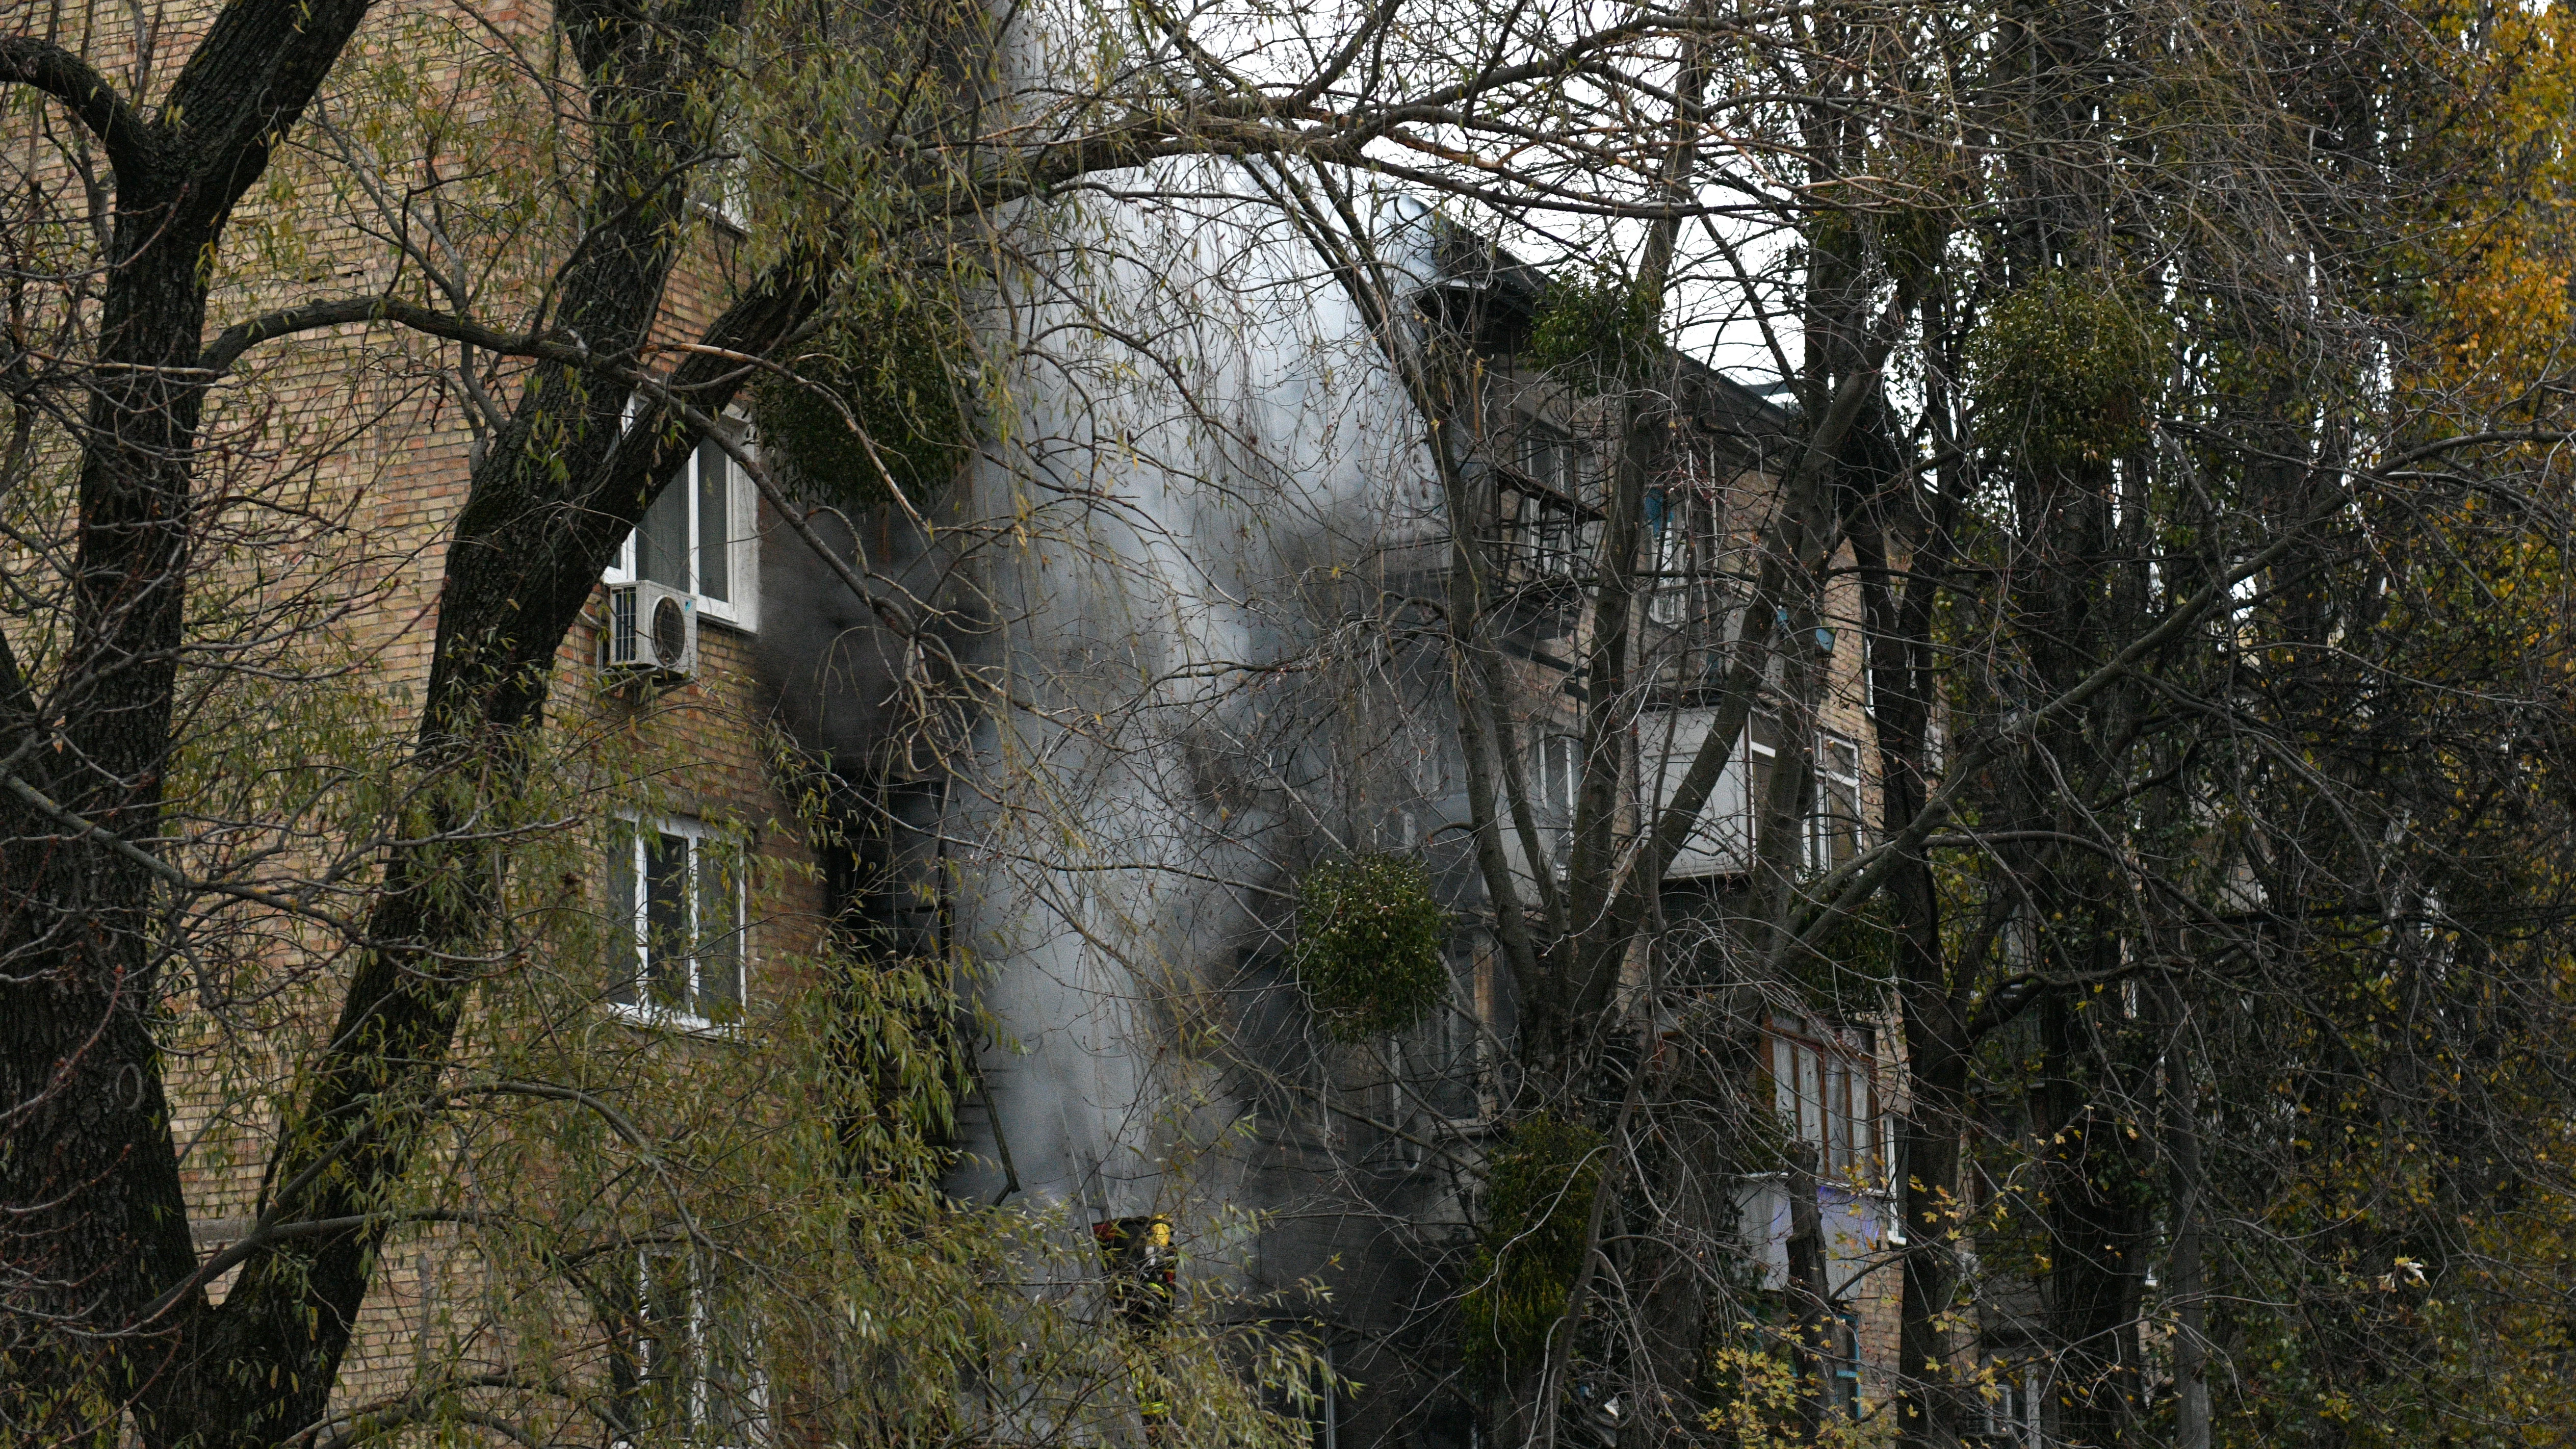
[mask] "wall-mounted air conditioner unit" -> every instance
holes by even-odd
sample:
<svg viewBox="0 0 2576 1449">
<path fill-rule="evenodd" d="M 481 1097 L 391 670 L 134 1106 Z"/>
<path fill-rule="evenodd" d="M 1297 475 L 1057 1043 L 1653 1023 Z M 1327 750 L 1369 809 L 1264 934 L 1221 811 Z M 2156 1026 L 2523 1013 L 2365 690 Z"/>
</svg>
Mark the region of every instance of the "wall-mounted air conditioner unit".
<svg viewBox="0 0 2576 1449">
<path fill-rule="evenodd" d="M 655 583 L 642 581 L 607 585 L 607 618 L 601 637 L 601 667 L 611 672 L 634 671 L 676 676 L 692 675 L 697 667 L 699 622 L 696 596 Z"/>
</svg>

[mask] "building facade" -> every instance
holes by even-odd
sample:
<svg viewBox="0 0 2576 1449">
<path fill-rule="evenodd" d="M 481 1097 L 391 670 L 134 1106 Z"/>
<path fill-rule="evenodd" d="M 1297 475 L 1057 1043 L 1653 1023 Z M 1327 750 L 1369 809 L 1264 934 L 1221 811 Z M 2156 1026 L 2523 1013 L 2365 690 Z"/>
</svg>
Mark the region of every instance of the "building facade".
<svg viewBox="0 0 2576 1449">
<path fill-rule="evenodd" d="M 1351 306 L 1298 241 L 1223 213 L 1137 247 L 1153 263 L 1114 280 L 1136 312 L 1198 292 L 1242 309 L 1198 340 L 1194 386 L 1083 395 L 1033 379 L 1023 452 L 978 465 L 930 523 L 860 518 L 835 536 L 912 598 L 951 601 L 938 650 L 895 638 L 813 558 L 773 547 L 766 587 L 798 620 L 760 639 L 783 719 L 840 775 L 879 941 L 954 959 L 978 1003 L 979 1065 L 959 1122 L 956 1197 L 1061 1211 L 1075 1228 L 1161 1218 L 1178 1225 L 1185 1272 L 1227 1281 L 1258 1311 L 1317 1336 L 1350 1389 L 1320 1409 L 1319 1443 L 1469 1445 L 1485 1434 L 1457 1337 L 1478 1247 L 1480 1174 L 1510 1100 L 1517 1007 L 1470 850 L 1467 778 L 1436 603 L 1453 560 L 1451 514 L 1415 407 Z M 1480 554 L 1493 562 L 1508 706 L 1542 849 L 1561 856 L 1579 771 L 1585 583 L 1602 524 L 1604 407 L 1525 359 L 1547 277 L 1394 202 L 1380 216 L 1404 311 L 1464 342 L 1478 381 L 1457 417 Z M 1896 1338 L 1892 1121 L 1902 1087 L 1896 1025 L 1882 996 L 1853 1009 L 1763 1008 L 1743 1055 L 1786 1140 L 1812 1153 L 1806 1175 L 1751 1170 L 1733 1182 L 1725 1227 L 1753 1298 L 1788 1302 L 1803 1245 L 1815 1245 L 1841 1402 L 1861 1415 L 1886 1407 Z M 1797 438 L 1794 412 L 1716 371 L 1671 358 L 1675 386 L 1646 527 L 1659 579 L 1634 629 L 1650 685 L 1633 716 L 1646 806 L 1661 807 L 1707 730 L 1765 512 Z M 1784 739 L 1775 715 L 1758 714 L 1664 888 L 1666 907 L 1712 962 L 1737 949 L 1760 798 L 1777 758 L 1804 751 L 1816 778 L 1798 852 L 1812 870 L 1846 861 L 1868 839 L 1875 808 L 1858 597 L 1847 567 L 1826 604 L 1826 679 L 1811 738 Z M 1372 852 L 1420 860 L 1454 922 L 1448 999 L 1412 1032 L 1351 1043 L 1324 1028 L 1291 968 L 1297 883 L 1316 863 Z M 1012 707 L 941 711 L 969 694 Z"/>
</svg>

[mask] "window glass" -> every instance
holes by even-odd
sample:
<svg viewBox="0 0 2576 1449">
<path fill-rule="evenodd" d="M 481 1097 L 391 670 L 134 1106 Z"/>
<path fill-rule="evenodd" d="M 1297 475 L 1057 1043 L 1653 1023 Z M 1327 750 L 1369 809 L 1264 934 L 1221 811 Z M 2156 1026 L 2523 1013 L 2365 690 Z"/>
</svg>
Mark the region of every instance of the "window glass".
<svg viewBox="0 0 2576 1449">
<path fill-rule="evenodd" d="M 1551 441 L 1543 429 L 1533 423 L 1524 422 L 1520 440 L 1518 464 L 1522 472 L 1533 480 L 1544 485 L 1552 482 L 1552 455 Z"/>
<path fill-rule="evenodd" d="M 1771 1071 L 1773 1080 L 1775 1113 L 1783 1123 L 1793 1127 L 1798 1118 L 1795 1084 L 1794 1044 L 1786 1038 L 1773 1037 Z"/>
<path fill-rule="evenodd" d="M 1592 532 L 1568 506 L 1544 495 L 1513 494 L 1508 516 L 1513 520 L 1517 551 L 1535 573 L 1569 578 L 1577 573 Z"/>
<path fill-rule="evenodd" d="M 1756 712 L 1748 722 L 1747 757 L 1748 787 L 1745 798 L 1748 841 L 1762 827 L 1763 813 L 1768 807 L 1776 766 L 1780 731 L 1777 722 L 1769 716 Z"/>
<path fill-rule="evenodd" d="M 1822 1108 L 1818 1058 L 1814 1049 L 1802 1045 L 1797 1054 L 1797 1090 L 1799 1102 L 1798 1130 L 1801 1139 L 1811 1143 L 1819 1143 L 1823 1135 Z"/>
<path fill-rule="evenodd" d="M 1833 1352 L 1832 1395 L 1835 1405 L 1847 1419 L 1858 1420 L 1861 1408 L 1860 1381 L 1861 1362 L 1859 1349 L 1857 1315 L 1853 1310 L 1843 1309 L 1836 1312 L 1833 1328 Z"/>
<path fill-rule="evenodd" d="M 726 1021 L 738 1018 L 742 997 L 742 934 L 739 913 L 742 892 L 727 851 L 700 841 L 696 862 L 698 947 L 697 956 L 697 1011 L 712 1021 Z"/>
<path fill-rule="evenodd" d="M 1824 1066 L 1824 1103 L 1826 1134 L 1825 1168 L 1830 1173 L 1839 1173 L 1848 1169 L 1851 1161 L 1851 1135 L 1848 1115 L 1849 1067 L 1839 1060 L 1828 1060 Z"/>
<path fill-rule="evenodd" d="M 645 894 L 646 944 L 646 979 L 654 1005 L 686 1010 L 689 994 L 690 903 L 688 898 L 689 844 L 688 838 L 654 830 L 645 832 L 643 869 Z"/>
<path fill-rule="evenodd" d="M 690 188 L 693 200 L 732 230 L 742 233 L 748 226 L 749 171 L 747 142 L 729 133 L 721 138 L 715 151 L 698 164 L 692 176 Z"/>
<path fill-rule="evenodd" d="M 1577 740 L 1563 735 L 1540 735 L 1531 742 L 1531 766 L 1528 778 L 1534 813 L 1546 820 L 1571 815 L 1578 776 L 1576 765 Z"/>
<path fill-rule="evenodd" d="M 608 856 L 607 883 L 608 916 L 605 934 L 610 1001 L 625 1005 L 637 1004 L 636 986 L 643 969 L 642 945 L 636 933 L 635 905 L 637 898 L 635 825 L 620 819 L 611 826 Z"/>
<path fill-rule="evenodd" d="M 1811 821 L 1810 865 L 1820 870 L 1851 859 L 1858 851 L 1860 832 L 1860 762 L 1858 748 L 1853 742 L 1829 734 L 1819 738 L 1816 756 L 1815 813 Z"/>
<path fill-rule="evenodd" d="M 698 517 L 698 594 L 719 601 L 730 600 L 730 542 L 734 534 L 730 526 L 732 460 L 714 439 L 701 440 L 695 460 Z"/>
<path fill-rule="evenodd" d="M 1531 741 L 1528 780 L 1534 824 L 1539 828 L 1559 870 L 1566 868 L 1571 849 L 1571 827 L 1579 784 L 1579 741 L 1569 736 L 1541 734 Z"/>
<path fill-rule="evenodd" d="M 758 628 L 758 579 L 755 493 L 742 469 L 716 440 L 702 439 L 686 458 L 680 472 L 649 507 L 603 577 L 611 584 L 642 580 L 698 596 L 701 618 L 717 620 L 741 630 Z M 732 436 L 748 439 L 748 423 L 729 416 L 723 423 Z"/>
<path fill-rule="evenodd" d="M 1995 1393 L 1986 1403 L 1987 1434 L 1999 1445 L 2009 1445 L 2016 1449 L 2038 1449 L 2042 1442 L 2040 1426 L 2040 1398 L 2036 1374 L 1997 1359 L 1988 1365 Z"/>
<path fill-rule="evenodd" d="M 695 1309 L 692 1276 L 688 1259 L 677 1253 L 653 1253 L 642 1262 L 643 1310 L 642 1361 L 645 1380 L 664 1412 L 686 1409 L 694 1367 L 692 1363 Z"/>
<path fill-rule="evenodd" d="M 1847 1181 L 1854 1172 L 1875 1179 L 1882 1165 L 1875 1156 L 1880 1143 L 1870 1031 L 1821 1027 L 1811 1023 L 1776 1028 L 1768 1044 L 1767 1062 L 1775 1111 L 1786 1134 L 1816 1149 L 1817 1171 L 1829 1178 Z"/>
<path fill-rule="evenodd" d="M 1387 1145 L 1401 1163 L 1419 1167 L 1432 1158 L 1425 1144 L 1439 1139 L 1451 1124 L 1479 1119 L 1484 1114 L 1478 1020 L 1471 1008 L 1477 963 L 1472 945 L 1462 948 L 1454 944 L 1447 954 L 1453 989 L 1420 1026 L 1387 1039 L 1387 1062 L 1390 1068 L 1388 1121 L 1399 1129 Z"/>
<path fill-rule="evenodd" d="M 1688 504 L 1671 507 L 1661 493 L 1649 496 L 1649 525 L 1653 540 L 1656 577 L 1650 597 L 1650 615 L 1656 622 L 1669 624 L 1681 621 L 1687 614 L 1689 582 L 1693 567 Z"/>
<path fill-rule="evenodd" d="M 686 488 L 668 486 L 656 499 L 637 528 L 635 538 L 637 577 L 686 591 L 689 587 L 689 498 Z"/>
</svg>

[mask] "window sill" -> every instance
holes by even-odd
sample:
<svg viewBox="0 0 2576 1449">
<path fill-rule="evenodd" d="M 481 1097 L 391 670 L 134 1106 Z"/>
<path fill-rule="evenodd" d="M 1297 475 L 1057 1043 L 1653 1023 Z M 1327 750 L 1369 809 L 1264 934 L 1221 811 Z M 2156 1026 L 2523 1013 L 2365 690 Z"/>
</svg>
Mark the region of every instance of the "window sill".
<svg viewBox="0 0 2576 1449">
<path fill-rule="evenodd" d="M 632 1003 L 611 1002 L 606 1005 L 611 1016 L 632 1026 L 717 1041 L 735 1041 L 741 1039 L 743 1031 L 741 1022 L 720 1023 L 692 1013 Z"/>
<path fill-rule="evenodd" d="M 1833 1176 L 1818 1176 L 1817 1182 L 1820 1189 L 1829 1189 L 1840 1193 L 1850 1200 L 1867 1200 L 1892 1203 L 1896 1194 L 1886 1186 L 1851 1187 L 1846 1179 Z M 1748 1183 L 1786 1183 L 1790 1174 L 1785 1169 L 1737 1174 L 1737 1181 Z"/>
<path fill-rule="evenodd" d="M 749 233 L 748 217 L 737 213 L 732 204 L 693 198 L 690 204 L 695 211 L 738 240 L 747 238 Z"/>
</svg>

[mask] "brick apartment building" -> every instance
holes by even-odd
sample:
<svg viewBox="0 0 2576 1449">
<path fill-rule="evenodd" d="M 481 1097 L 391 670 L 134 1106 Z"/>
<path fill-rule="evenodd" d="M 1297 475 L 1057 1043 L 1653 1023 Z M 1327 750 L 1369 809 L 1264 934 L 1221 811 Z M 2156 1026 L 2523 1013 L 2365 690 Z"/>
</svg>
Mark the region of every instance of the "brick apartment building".
<svg viewBox="0 0 2576 1449">
<path fill-rule="evenodd" d="M 1082 1226 L 1157 1214 L 1201 1222 L 1214 1204 L 1276 1216 L 1232 1240 L 1191 1242 L 1198 1266 L 1268 1291 L 1325 1281 L 1334 1300 L 1307 1305 L 1340 1369 L 1370 1391 L 1325 1407 L 1322 1440 L 1468 1446 L 1476 1432 L 1440 1354 L 1414 1341 L 1453 1299 L 1472 1232 L 1469 1183 L 1494 1127 L 1492 1085 L 1515 1015 L 1455 828 L 1463 815 L 1446 706 L 1403 664 L 1376 749 L 1301 701 L 1215 748 L 1160 695 L 1135 709 L 1136 746 L 1062 766 L 1076 732 L 1014 719 L 971 720 L 925 751 L 921 649 L 896 639 L 769 509 L 724 446 L 705 442 L 653 506 L 557 655 L 549 726 L 573 770 L 590 744 L 632 768 L 635 788 L 589 797 L 574 888 L 607 954 L 563 969 L 591 987 L 583 1027 L 637 1050 L 720 1051 L 847 911 L 868 917 L 880 950 L 974 961 L 989 1031 L 958 1130 L 957 1198 L 1058 1208 Z M 890 510 L 803 520 L 893 581 L 958 603 L 954 655 L 1072 711 L 1198 664 L 1297 649 L 1299 592 L 1320 559 L 1394 596 L 1431 591 L 1448 526 L 1413 449 L 1422 423 L 1368 369 L 1319 370 L 1311 356 L 1250 333 L 1219 351 L 1255 456 L 1203 455 L 1229 488 L 1258 483 L 1265 530 L 1201 509 L 1188 470 L 1088 444 L 1083 477 L 1124 500 L 1002 545 L 1050 460 L 996 450 L 968 466 L 925 530 Z M 358 420 L 318 466 L 318 496 L 363 496 L 368 585 L 333 627 L 400 725 L 430 666 L 442 553 L 483 437 L 471 404 L 441 385 L 442 346 L 379 327 L 350 327 L 269 353 L 252 384 L 296 423 Z M 1543 278 L 1447 239 L 1423 248 L 1425 286 L 1473 301 L 1494 381 L 1469 425 L 1507 569 L 1514 697 L 1546 830 L 1563 830 L 1571 804 L 1571 577 L 1600 520 L 1592 418 L 1515 355 Z M 1784 1288 L 1799 1235 L 1817 1232 L 1842 1328 L 1836 1377 L 1858 1409 L 1884 1403 L 1893 1336 L 1885 1125 L 1899 1087 L 1890 1020 L 1780 1013 L 1757 1053 L 1788 1135 L 1815 1150 L 1820 1211 L 1811 1230 L 1783 1176 L 1742 1183 L 1739 1237 L 1766 1292 Z M 1335 818 L 1381 849 L 1418 849 L 1459 921 L 1453 1001 L 1417 1034 L 1349 1049 L 1319 1046 L 1282 968 L 1278 912 L 1245 907 L 1234 882 L 1280 896 L 1323 836 L 1298 823 L 1355 780 Z M 1726 646 L 1723 572 L 1775 479 L 1790 414 L 1707 368 L 1687 367 L 1652 533 L 1677 577 L 1638 621 L 1641 653 L 1659 661 L 1642 756 L 1659 791 L 1708 729 L 1707 662 Z M 1814 740 L 1750 731 L 1673 880 L 1674 906 L 1722 923 L 1746 872 L 1751 799 L 1782 752 L 1811 750 L 1820 782 L 1806 858 L 1828 864 L 1858 848 L 1875 813 L 1856 601 L 1845 585 L 1828 599 L 1830 682 Z M 348 1407 L 402 1393 L 475 1284 L 458 1231 L 405 1235 L 380 1266 L 334 1402 Z M 689 1361 L 698 1427 L 724 1441 L 762 1434 L 758 1372 L 720 1381 L 700 1287 L 644 1253 L 612 1267 L 644 1340 L 575 1366 L 614 1380 Z M 251 1227 L 262 1192 L 255 1107 L 180 1068 L 172 1085 L 197 1248 L 211 1259 Z M 673 340 L 703 328 L 743 240 L 731 217 L 711 206 L 663 311 Z M 316 274 L 387 286 L 400 265 L 346 230 L 311 240 Z M 818 852 L 801 784 L 782 787 L 780 742 L 831 773 L 824 795 L 853 848 Z M 1234 1043 L 1208 1054 L 1174 1027 L 1182 982 L 1218 1001 Z M 1324 298 L 1284 307 L 1294 325 L 1347 339 L 1348 321 Z M 1018 796 L 1039 776 L 1070 786 L 1039 812 Z M 1037 386 L 1032 414 L 1073 407 Z"/>
</svg>

